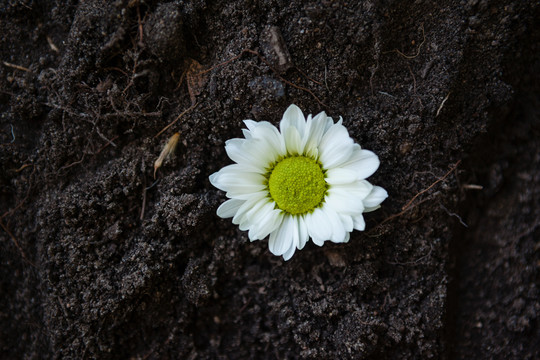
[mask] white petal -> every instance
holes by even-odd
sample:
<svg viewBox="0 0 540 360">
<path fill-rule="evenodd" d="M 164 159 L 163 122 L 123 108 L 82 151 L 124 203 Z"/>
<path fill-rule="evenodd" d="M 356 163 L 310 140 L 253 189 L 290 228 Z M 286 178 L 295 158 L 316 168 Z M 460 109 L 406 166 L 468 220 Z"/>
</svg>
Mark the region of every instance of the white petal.
<svg viewBox="0 0 540 360">
<path fill-rule="evenodd" d="M 358 179 L 365 179 L 372 175 L 378 168 L 380 163 L 379 158 L 372 152 L 368 150 L 361 149 L 360 146 L 356 146 L 349 160 L 345 163 L 340 166 L 340 167 L 354 171 L 358 174 Z"/>
<path fill-rule="evenodd" d="M 252 217 L 251 225 L 248 236 L 252 241 L 257 240 L 263 239 L 276 229 L 281 223 L 283 218 L 282 212 L 280 210 L 274 209 L 275 205 L 274 201 L 268 201 L 262 208 L 255 213 L 246 215 Z"/>
<path fill-rule="evenodd" d="M 349 137 L 347 130 L 344 126 L 338 123 L 331 126 L 329 130 L 324 135 L 319 146 L 320 161 L 325 169 L 329 169 L 336 167 L 349 160 L 350 157 L 354 149 L 353 144 L 354 144 L 353 140 Z"/>
<path fill-rule="evenodd" d="M 260 138 L 254 136 L 253 139 L 245 143 L 242 147 L 242 151 L 249 155 L 243 155 L 247 158 L 250 157 L 250 164 L 256 166 L 258 172 L 265 173 L 271 163 L 275 162 L 279 156 L 284 155 L 276 148 L 280 145 L 273 144 L 271 141 L 273 139 L 269 136 L 264 136 Z M 264 132 L 268 130 L 261 130 Z"/>
<path fill-rule="evenodd" d="M 325 120 L 325 128 L 324 133 L 326 133 L 334 124 L 333 118 L 327 116 Z M 342 119 L 340 116 L 340 119 L 337 124 L 342 125 Z"/>
<path fill-rule="evenodd" d="M 225 146 L 226 148 L 228 144 L 229 145 L 242 148 L 241 147 L 248 141 L 247 139 L 239 138 L 233 138 L 225 141 Z"/>
<path fill-rule="evenodd" d="M 362 231 L 366 230 L 365 229 L 365 222 L 364 218 L 362 214 L 360 214 L 358 215 L 353 217 L 354 228 L 357 230 Z"/>
<path fill-rule="evenodd" d="M 249 130 L 243 129 L 242 128 L 242 132 L 245 138 L 248 140 L 252 138 L 251 132 Z"/>
<path fill-rule="evenodd" d="M 331 169 L 326 172 L 326 177 L 325 179 L 327 183 L 332 185 L 345 184 L 352 183 L 358 179 L 358 173 L 353 170 L 343 168 L 339 167 L 340 168 L 335 168 Z"/>
<path fill-rule="evenodd" d="M 248 173 L 256 173 L 249 167 L 244 165 L 238 164 L 232 164 L 224 167 L 217 173 L 222 174 L 234 174 L 247 172 Z"/>
<path fill-rule="evenodd" d="M 369 182 L 365 180 L 360 180 L 362 181 L 357 181 L 353 183 L 345 184 L 332 185 L 328 191 L 337 192 L 344 194 L 348 194 L 356 196 L 364 200 L 371 192 L 374 187 Z M 364 205 L 365 207 L 365 202 Z"/>
<path fill-rule="evenodd" d="M 270 163 L 274 162 L 279 156 L 285 155 L 285 144 L 282 136 L 276 128 L 268 122 L 256 123 L 251 120 L 246 120 L 245 122 L 250 130 L 243 130 L 246 139 L 241 139 L 237 138 L 226 141 L 225 145 L 225 149 L 229 157 L 238 164 L 242 164 L 263 173 Z"/>
<path fill-rule="evenodd" d="M 292 216 L 288 215 L 285 215 L 283 221 L 279 227 L 274 231 L 270 234 L 269 243 L 269 249 L 273 254 L 278 256 L 284 254 L 290 247 L 293 242 L 294 230 L 295 225 Z"/>
<path fill-rule="evenodd" d="M 295 127 L 298 131 L 302 139 L 305 131 L 306 124 L 306 120 L 300 108 L 293 104 L 292 104 L 286 110 L 280 123 L 280 130 L 283 135 L 286 128 L 291 127 Z"/>
<path fill-rule="evenodd" d="M 218 187 L 226 191 L 232 187 L 237 186 L 243 186 L 264 185 L 265 177 L 261 174 L 254 172 L 235 171 L 234 164 L 224 168 L 217 173 L 212 175 L 211 183 L 213 181 L 214 186 Z"/>
<path fill-rule="evenodd" d="M 321 112 L 312 119 L 311 118 L 311 114 L 308 118 L 306 126 L 306 130 L 303 138 L 304 152 L 305 155 L 315 158 L 318 158 L 319 150 L 318 152 L 318 147 L 323 136 L 326 128 L 327 120 L 327 116 L 325 112 Z"/>
<path fill-rule="evenodd" d="M 250 120 L 246 120 L 245 123 L 248 127 L 253 138 L 258 139 L 264 141 L 271 150 L 280 156 L 284 156 L 286 153 L 284 138 L 277 128 L 268 122 L 263 122 L 257 123 Z"/>
<path fill-rule="evenodd" d="M 261 223 L 259 227 L 259 234 L 257 238 L 262 239 L 269 235 L 269 234 L 273 232 L 282 224 L 284 216 L 283 212 L 279 210 L 273 210 L 270 215 L 269 219 L 266 221 Z"/>
<path fill-rule="evenodd" d="M 286 146 L 287 152 L 292 155 L 299 155 L 303 153 L 302 141 L 299 134 L 298 130 L 294 127 L 289 127 L 284 130 L 284 135 Z"/>
<path fill-rule="evenodd" d="M 292 237 L 292 241 L 289 248 L 283 255 L 284 260 L 286 261 L 290 259 L 294 253 L 299 244 L 299 231 L 297 219 L 299 217 L 295 216 L 291 216 L 291 219 L 294 225 L 293 224 Z"/>
<path fill-rule="evenodd" d="M 256 192 L 268 190 L 264 184 L 265 180 L 264 176 L 255 172 L 245 171 L 250 168 L 236 163 L 222 168 L 220 171 L 209 176 L 209 179 L 212 185 L 224 191 L 226 191 L 229 198 L 237 198 L 245 199 L 247 195 Z"/>
<path fill-rule="evenodd" d="M 217 215 L 221 217 L 222 218 L 229 218 L 234 216 L 237 212 L 240 207 L 245 201 L 246 200 L 231 199 L 226 201 L 218 207 L 217 211 Z"/>
<path fill-rule="evenodd" d="M 287 261 L 291 259 L 295 252 L 297 247 L 293 244 L 292 244 L 290 248 L 283 254 L 283 257 L 284 261 Z"/>
<path fill-rule="evenodd" d="M 346 232 L 350 232 L 354 230 L 354 224 L 351 216 L 349 215 L 345 215 L 338 213 L 338 214 Z"/>
<path fill-rule="evenodd" d="M 332 207 L 328 206 L 323 206 L 322 210 L 329 221 L 331 225 L 332 229 L 332 233 L 330 239 L 332 242 L 339 243 L 344 241 L 346 234 L 345 229 L 338 215 Z"/>
<path fill-rule="evenodd" d="M 306 214 L 305 217 L 308 233 L 311 238 L 316 245 L 321 246 L 323 245 L 324 241 L 329 240 L 332 234 L 332 226 L 327 216 L 322 212 L 321 208 L 317 208 L 310 214 Z"/>
<path fill-rule="evenodd" d="M 296 249 L 301 250 L 309 239 L 306 223 L 303 215 L 299 216 L 294 216 L 292 217 L 296 224 L 295 228 L 295 232 L 293 235 L 293 241 L 290 248 L 282 255 L 285 261 L 289 260 L 293 255 Z"/>
<path fill-rule="evenodd" d="M 209 180 L 211 184 L 215 187 L 216 187 L 221 190 L 221 189 L 218 184 L 219 183 L 218 179 L 219 179 L 218 173 L 220 172 L 215 172 L 209 176 Z"/>
<path fill-rule="evenodd" d="M 243 230 L 250 230 L 248 235 L 251 241 L 261 239 L 256 236 L 261 222 L 265 221 L 272 220 L 271 216 L 270 216 L 275 205 L 274 202 L 269 199 L 263 199 L 255 204 L 252 209 L 247 212 L 243 220 L 238 226 Z"/>
<path fill-rule="evenodd" d="M 247 200 L 249 198 L 254 194 L 265 193 L 265 196 L 268 192 L 265 185 L 260 185 L 254 184 L 244 185 L 240 184 L 238 185 L 232 185 L 227 187 L 226 194 L 227 198 L 235 198 L 243 200 Z"/>
<path fill-rule="evenodd" d="M 264 192 L 252 194 L 244 200 L 247 200 L 240 207 L 235 215 L 232 220 L 233 224 L 239 225 L 244 219 L 247 213 L 257 204 L 262 201 L 267 201 Z"/>
<path fill-rule="evenodd" d="M 331 187 L 328 192 L 325 198 L 325 203 L 332 207 L 335 211 L 342 214 L 353 215 L 360 214 L 363 212 L 364 208 L 363 200 L 364 196 L 358 196 L 355 192 L 347 191 L 337 187 Z"/>
<path fill-rule="evenodd" d="M 362 212 L 365 213 L 372 212 L 382 207 L 379 204 L 378 206 L 370 207 L 365 207 L 364 211 Z"/>
<path fill-rule="evenodd" d="M 260 197 L 265 198 L 263 197 L 268 197 L 268 192 L 265 188 L 265 190 L 254 192 L 244 192 L 240 191 L 236 192 L 227 192 L 226 195 L 230 198 L 235 198 L 241 200 L 248 200 L 254 197 Z"/>
<path fill-rule="evenodd" d="M 251 131 L 258 127 L 259 125 L 263 123 L 264 122 L 257 122 L 253 120 L 248 119 L 243 121 L 247 128 Z"/>
<path fill-rule="evenodd" d="M 304 215 L 297 217 L 299 233 L 299 241 L 298 246 L 297 246 L 299 250 L 303 249 L 305 245 L 309 239 L 309 236 L 307 227 Z"/>
<path fill-rule="evenodd" d="M 259 213 L 261 210 L 269 201 L 268 199 L 262 199 L 253 203 L 253 204 L 245 213 L 241 220 L 238 224 L 240 230 L 244 231 L 248 230 L 254 226 L 255 226 L 255 215 Z"/>
<path fill-rule="evenodd" d="M 258 159 L 260 165 L 259 169 L 264 169 L 261 173 L 265 173 L 270 166 L 270 164 L 274 163 L 279 157 L 285 155 L 275 147 L 276 146 L 269 142 L 267 137 L 263 139 L 254 139 L 249 145 L 245 146 L 245 151 L 253 153 Z"/>
<path fill-rule="evenodd" d="M 388 194 L 386 190 L 381 187 L 377 186 L 373 186 L 372 190 L 363 201 L 365 207 L 367 208 L 371 208 L 379 206 L 388 196 Z"/>
<path fill-rule="evenodd" d="M 226 142 L 225 149 L 229 157 L 235 162 L 243 165 L 252 169 L 256 171 L 264 171 L 264 169 L 267 164 L 262 163 L 260 158 L 254 153 L 246 150 L 245 145 L 248 140 L 242 139 L 231 139 Z"/>
</svg>

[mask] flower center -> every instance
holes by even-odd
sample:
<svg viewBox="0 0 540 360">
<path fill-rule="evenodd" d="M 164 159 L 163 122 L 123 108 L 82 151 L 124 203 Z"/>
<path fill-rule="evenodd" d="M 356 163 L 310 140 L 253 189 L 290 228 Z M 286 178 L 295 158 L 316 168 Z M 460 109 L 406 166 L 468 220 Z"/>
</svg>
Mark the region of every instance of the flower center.
<svg viewBox="0 0 540 360">
<path fill-rule="evenodd" d="M 323 171 L 321 167 L 317 162 L 310 158 L 302 156 L 292 156 L 284 159 L 277 163 L 271 172 L 269 177 L 268 184 L 270 195 L 277 204 L 280 209 L 293 215 L 306 213 L 311 211 L 321 204 L 324 198 L 327 188 Z"/>
</svg>

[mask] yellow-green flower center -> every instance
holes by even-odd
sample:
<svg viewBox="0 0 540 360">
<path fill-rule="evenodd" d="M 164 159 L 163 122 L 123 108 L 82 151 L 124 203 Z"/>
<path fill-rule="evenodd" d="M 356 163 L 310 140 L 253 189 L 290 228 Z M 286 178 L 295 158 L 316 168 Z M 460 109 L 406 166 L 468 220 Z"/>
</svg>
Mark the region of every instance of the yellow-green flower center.
<svg viewBox="0 0 540 360">
<path fill-rule="evenodd" d="M 280 209 L 293 215 L 306 213 L 310 212 L 320 205 L 324 198 L 327 188 L 324 173 L 321 167 L 317 162 L 310 158 L 302 156 L 292 156 L 284 159 L 278 162 L 272 170 L 269 176 L 268 185 L 270 195 Z"/>
</svg>

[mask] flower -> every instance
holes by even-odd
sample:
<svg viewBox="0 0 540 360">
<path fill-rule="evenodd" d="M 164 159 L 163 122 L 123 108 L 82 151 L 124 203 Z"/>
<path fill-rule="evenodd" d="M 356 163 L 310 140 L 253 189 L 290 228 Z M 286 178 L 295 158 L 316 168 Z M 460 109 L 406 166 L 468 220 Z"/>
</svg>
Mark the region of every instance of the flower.
<svg viewBox="0 0 540 360">
<path fill-rule="evenodd" d="M 243 121 L 248 128 L 242 130 L 245 138 L 228 139 L 225 146 L 227 154 L 236 163 L 223 168 L 209 177 L 211 184 L 224 191 L 229 199 L 218 207 L 217 214 L 223 218 L 230 218 L 243 231 L 247 230 L 251 241 L 263 239 L 269 235 L 269 251 L 289 261 L 296 249 L 302 249 L 310 238 L 318 247 L 328 240 L 337 243 L 348 243 L 352 229 L 365 230 L 365 223 L 362 213 L 376 210 L 388 195 L 382 187 L 374 186 L 365 179 L 373 174 L 379 166 L 379 159 L 373 152 L 363 149 L 351 139 L 346 128 L 342 124 L 342 118 L 336 123 L 323 112 L 313 117 L 309 115 L 306 119 L 297 105 L 290 105 L 284 114 L 278 129 L 268 122 Z"/>
</svg>

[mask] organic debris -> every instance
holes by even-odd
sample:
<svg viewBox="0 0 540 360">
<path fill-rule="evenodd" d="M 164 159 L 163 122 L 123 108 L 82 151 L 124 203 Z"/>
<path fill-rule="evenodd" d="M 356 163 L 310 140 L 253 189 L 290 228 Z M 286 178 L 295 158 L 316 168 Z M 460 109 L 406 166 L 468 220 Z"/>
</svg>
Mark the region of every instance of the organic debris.
<svg viewBox="0 0 540 360">
<path fill-rule="evenodd" d="M 163 162 L 175 149 L 178 143 L 180 135 L 180 133 L 176 132 L 168 141 L 167 143 L 162 150 L 158 158 L 154 163 L 154 180 L 156 177 L 156 171 L 161 167 Z"/>
</svg>

